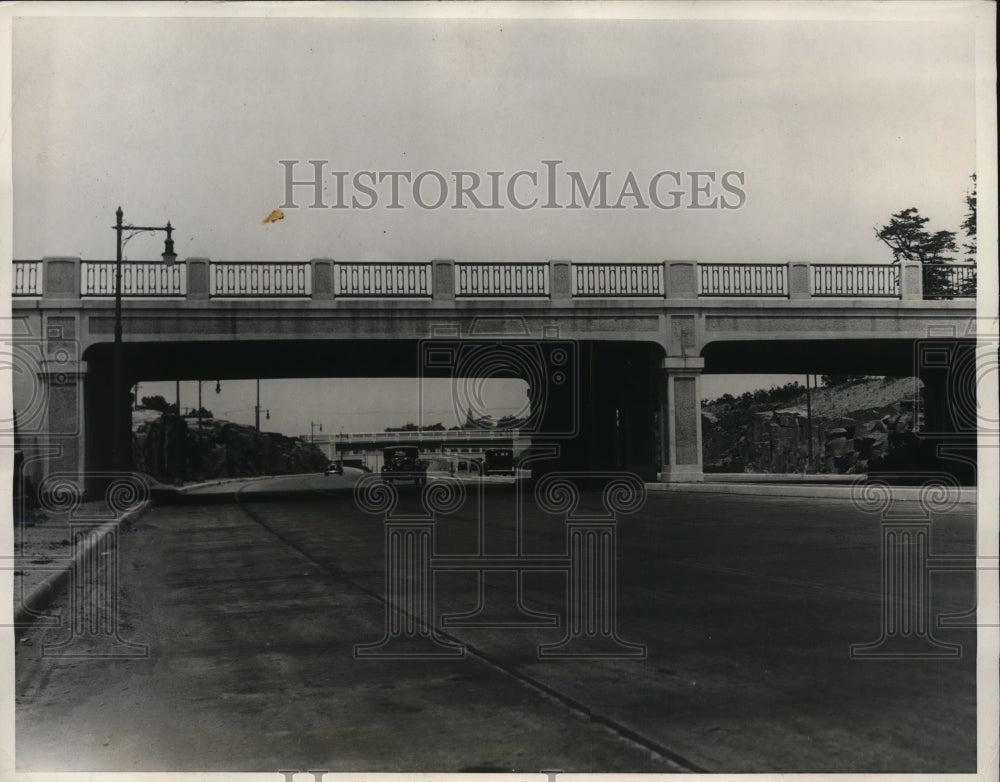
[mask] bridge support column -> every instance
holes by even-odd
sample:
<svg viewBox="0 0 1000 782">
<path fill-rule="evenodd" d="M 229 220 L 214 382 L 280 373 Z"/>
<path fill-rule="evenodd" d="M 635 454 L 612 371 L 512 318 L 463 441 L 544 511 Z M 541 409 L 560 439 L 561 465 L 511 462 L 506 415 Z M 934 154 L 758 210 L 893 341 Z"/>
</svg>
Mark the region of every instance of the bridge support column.
<svg viewBox="0 0 1000 782">
<path fill-rule="evenodd" d="M 11 351 L 9 362 L 13 370 L 10 383 L 14 414 L 12 432 L 18 449 L 36 455 L 30 462 L 27 474 L 32 484 L 38 484 L 49 473 L 61 473 L 68 476 L 80 476 L 84 470 L 83 447 L 83 384 L 85 375 L 79 356 L 79 323 L 75 317 L 61 315 L 43 316 L 39 322 L 27 322 L 26 335 L 11 338 L 6 342 Z"/>
<path fill-rule="evenodd" d="M 556 437 L 532 436 L 533 445 L 559 445 L 560 456 L 551 460 L 540 460 L 532 464 L 533 474 L 537 477 L 551 471 L 600 472 L 610 470 L 634 472 L 646 481 L 657 480 L 657 457 L 655 441 L 656 375 L 662 351 L 652 343 L 615 343 L 587 342 L 579 344 L 577 368 L 571 383 L 554 384 L 547 388 L 544 418 L 540 432 L 556 431 L 565 426 L 567 410 L 576 409 L 577 432 L 572 436 L 560 435 Z"/>
<path fill-rule="evenodd" d="M 964 485 L 975 485 L 977 481 L 977 444 L 978 422 L 977 385 L 977 351 L 975 343 L 967 340 L 941 339 L 926 339 L 917 344 L 916 363 L 917 374 L 923 383 L 918 414 L 919 466 L 921 470 L 942 471 L 949 473 Z"/>
<path fill-rule="evenodd" d="M 113 456 L 114 452 L 115 415 L 122 420 L 117 428 L 122 438 L 119 450 L 124 460 L 119 470 L 127 471 L 133 469 L 131 408 L 129 404 L 131 381 L 127 376 L 122 380 L 123 386 L 118 395 L 111 393 L 113 375 L 109 361 L 89 361 L 86 375 L 81 377 L 83 419 L 87 422 L 85 445 L 87 482 L 86 487 L 88 494 L 105 491 L 104 479 L 98 476 L 116 469 Z M 116 397 L 123 401 L 116 411 L 113 401 Z M 82 441 L 80 447 L 85 448 Z"/>
<path fill-rule="evenodd" d="M 698 481 L 703 479 L 701 418 L 700 403 L 700 378 L 704 365 L 704 359 L 696 357 L 669 357 L 663 359 L 660 388 L 660 458 L 661 470 L 658 477 L 663 482 Z"/>
</svg>

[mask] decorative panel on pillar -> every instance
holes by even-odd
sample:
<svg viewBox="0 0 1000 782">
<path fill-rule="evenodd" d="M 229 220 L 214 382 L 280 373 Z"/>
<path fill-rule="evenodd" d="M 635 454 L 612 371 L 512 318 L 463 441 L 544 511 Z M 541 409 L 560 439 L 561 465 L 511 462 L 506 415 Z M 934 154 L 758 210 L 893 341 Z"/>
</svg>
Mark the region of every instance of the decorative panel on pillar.
<svg viewBox="0 0 1000 782">
<path fill-rule="evenodd" d="M 694 377 L 678 377 L 673 380 L 674 400 L 674 423 L 676 459 L 678 465 L 696 464 L 699 462 L 697 428 L 698 422 L 697 417 L 700 413 L 697 402 L 696 393 L 697 384 Z"/>
</svg>

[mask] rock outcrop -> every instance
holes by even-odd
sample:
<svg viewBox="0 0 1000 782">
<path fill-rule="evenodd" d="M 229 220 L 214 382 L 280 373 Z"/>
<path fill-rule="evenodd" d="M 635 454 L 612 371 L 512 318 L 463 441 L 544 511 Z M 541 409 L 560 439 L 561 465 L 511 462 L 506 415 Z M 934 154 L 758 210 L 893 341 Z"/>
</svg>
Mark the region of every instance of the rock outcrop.
<svg viewBox="0 0 1000 782">
<path fill-rule="evenodd" d="M 702 416 L 705 472 L 731 472 L 859 474 L 875 469 L 905 469 L 916 458 L 917 440 L 915 433 L 913 379 L 890 381 L 874 379 L 861 384 L 853 383 L 840 397 L 854 403 L 868 399 L 876 402 L 871 406 L 836 415 L 837 388 L 825 388 L 813 392 L 817 397 L 810 422 L 803 399 L 791 399 L 781 405 L 761 401 L 731 400 L 714 403 L 703 408 Z"/>
</svg>

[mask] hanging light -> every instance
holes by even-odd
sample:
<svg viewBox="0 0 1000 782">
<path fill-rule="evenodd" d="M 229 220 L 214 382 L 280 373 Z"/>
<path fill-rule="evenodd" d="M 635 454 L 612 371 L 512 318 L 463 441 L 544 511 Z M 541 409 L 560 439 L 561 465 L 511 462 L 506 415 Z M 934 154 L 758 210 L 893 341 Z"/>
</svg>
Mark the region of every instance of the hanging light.
<svg viewBox="0 0 1000 782">
<path fill-rule="evenodd" d="M 215 391 L 216 395 L 221 393 L 221 383 L 218 379 L 217 381 Z"/>
</svg>

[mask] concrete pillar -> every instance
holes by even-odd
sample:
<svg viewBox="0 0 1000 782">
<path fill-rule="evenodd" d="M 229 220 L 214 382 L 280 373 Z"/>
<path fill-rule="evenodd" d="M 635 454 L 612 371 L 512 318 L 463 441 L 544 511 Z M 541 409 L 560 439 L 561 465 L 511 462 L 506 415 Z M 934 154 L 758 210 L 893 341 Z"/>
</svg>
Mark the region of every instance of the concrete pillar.
<svg viewBox="0 0 1000 782">
<path fill-rule="evenodd" d="M 978 427 L 977 376 L 975 370 L 977 357 L 976 344 L 968 340 L 928 339 L 917 343 L 916 360 L 917 373 L 923 384 L 917 416 L 918 464 L 905 466 L 912 470 L 945 472 L 951 475 L 962 485 L 975 485 L 977 481 L 976 448 Z"/>
<path fill-rule="evenodd" d="M 667 482 L 703 480 L 700 396 L 700 376 L 704 366 L 704 359 L 697 357 L 669 357 L 662 360 L 660 407 L 661 439 L 661 469 L 659 480 Z"/>
<path fill-rule="evenodd" d="M 81 294 L 81 260 L 77 257 L 43 257 L 42 283 L 43 299 L 79 299 Z"/>
<path fill-rule="evenodd" d="M 810 274 L 810 264 L 801 262 L 794 262 L 789 264 L 789 271 L 788 288 L 789 298 L 795 300 L 808 299 L 811 297 Z"/>
<path fill-rule="evenodd" d="M 550 296 L 551 300 L 567 300 L 572 298 L 571 262 L 567 260 L 554 260 L 550 262 Z"/>
<path fill-rule="evenodd" d="M 206 258 L 189 258 L 185 261 L 187 269 L 187 300 L 207 300 L 210 295 L 210 260 Z"/>
<path fill-rule="evenodd" d="M 559 447 L 559 457 L 532 463 L 533 476 L 538 477 L 552 471 L 603 472 L 610 470 L 634 472 L 648 482 L 657 478 L 657 456 L 655 442 L 655 423 L 657 399 L 656 378 L 662 353 L 658 346 L 648 343 L 616 342 L 585 342 L 578 345 L 578 366 L 572 376 L 573 382 L 549 386 L 544 394 L 545 406 L 539 432 L 556 432 L 556 436 L 532 436 L 533 447 L 550 443 Z M 565 432 L 568 410 L 576 410 L 577 427 L 572 434 Z"/>
<path fill-rule="evenodd" d="M 666 261 L 666 277 L 665 282 L 667 299 L 696 299 L 698 295 L 697 262 L 693 261 L 675 261 Z"/>
<path fill-rule="evenodd" d="M 922 264 L 918 262 L 902 262 L 900 270 L 900 295 L 902 300 L 923 300 L 923 271 Z"/>
<path fill-rule="evenodd" d="M 433 273 L 433 280 L 432 295 L 434 300 L 451 301 L 455 300 L 455 281 L 454 260 L 448 259 L 436 259 L 432 261 Z"/>
<path fill-rule="evenodd" d="M 335 261 L 332 259 L 312 259 L 310 263 L 312 267 L 312 299 L 317 300 L 328 300 L 334 298 L 334 265 Z"/>
</svg>

